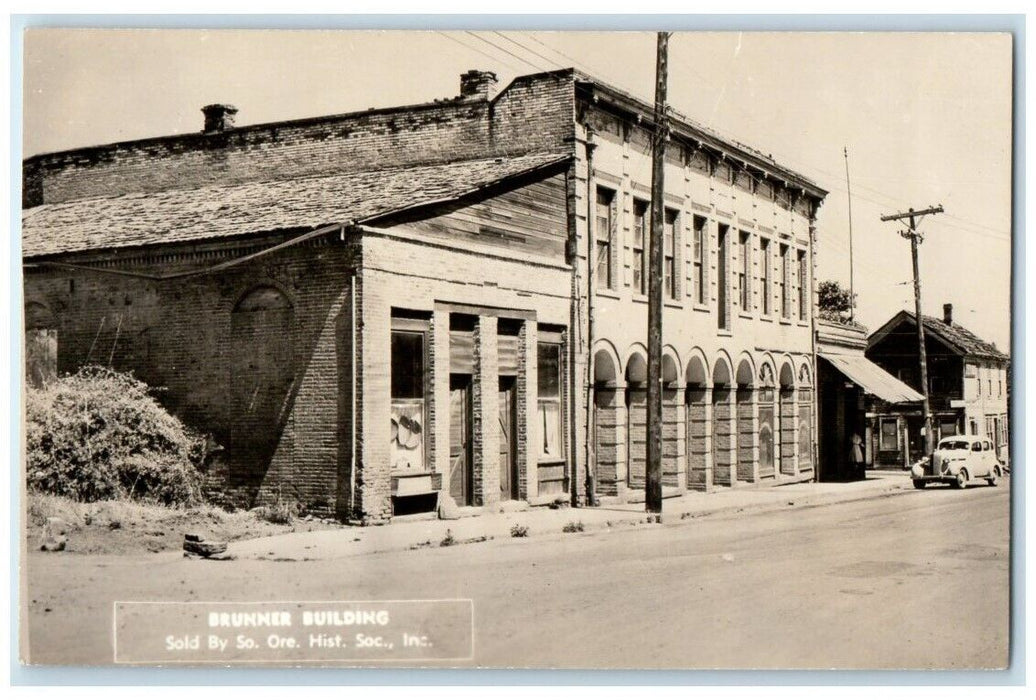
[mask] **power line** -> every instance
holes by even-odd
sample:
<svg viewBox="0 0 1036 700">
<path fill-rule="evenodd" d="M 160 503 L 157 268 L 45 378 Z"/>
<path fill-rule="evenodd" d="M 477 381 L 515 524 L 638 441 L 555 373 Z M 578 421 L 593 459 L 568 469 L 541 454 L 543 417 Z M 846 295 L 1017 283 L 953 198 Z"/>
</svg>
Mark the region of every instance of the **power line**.
<svg viewBox="0 0 1036 700">
<path fill-rule="evenodd" d="M 520 43 L 514 39 L 498 31 L 492 32 L 505 40 L 515 45 L 546 62 L 549 67 L 548 70 L 564 67 L 559 63 L 550 59 Z"/>
<path fill-rule="evenodd" d="M 474 51 L 490 59 L 495 62 L 501 63 L 509 67 L 517 73 L 521 73 L 524 69 L 520 68 L 509 62 L 494 56 L 482 50 L 464 43 L 450 34 L 438 30 L 435 32 L 450 40 L 464 48 L 470 51 Z"/>
<path fill-rule="evenodd" d="M 541 71 L 542 69 L 533 63 L 512 52 L 469 30 L 465 30 L 465 33 L 519 60 L 530 66 L 537 71 Z"/>
</svg>

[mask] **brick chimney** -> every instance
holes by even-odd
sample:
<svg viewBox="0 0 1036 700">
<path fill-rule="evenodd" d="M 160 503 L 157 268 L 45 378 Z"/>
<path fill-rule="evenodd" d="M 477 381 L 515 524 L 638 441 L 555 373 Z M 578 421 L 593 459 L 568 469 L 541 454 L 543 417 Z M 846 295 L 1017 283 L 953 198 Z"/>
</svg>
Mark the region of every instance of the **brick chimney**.
<svg viewBox="0 0 1036 700">
<path fill-rule="evenodd" d="M 462 98 L 467 97 L 477 97 L 481 99 L 489 99 L 493 97 L 498 80 L 496 74 L 490 71 L 481 71 L 472 69 L 468 71 L 460 76 L 460 95 Z"/>
<path fill-rule="evenodd" d="M 943 321 L 948 325 L 952 325 L 952 321 L 953 315 L 952 316 L 953 306 L 951 303 L 944 303 L 943 308 Z"/>
<path fill-rule="evenodd" d="M 203 134 L 219 133 L 233 129 L 236 114 L 238 110 L 235 106 L 228 104 L 210 104 L 201 109 L 204 115 L 204 125 Z"/>
</svg>

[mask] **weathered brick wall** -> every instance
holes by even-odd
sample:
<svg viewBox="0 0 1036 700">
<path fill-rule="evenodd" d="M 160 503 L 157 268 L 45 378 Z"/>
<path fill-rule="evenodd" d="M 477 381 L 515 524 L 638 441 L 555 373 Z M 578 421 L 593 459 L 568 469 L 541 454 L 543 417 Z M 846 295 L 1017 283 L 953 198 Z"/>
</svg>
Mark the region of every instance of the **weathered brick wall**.
<svg viewBox="0 0 1036 700">
<path fill-rule="evenodd" d="M 344 381 L 342 359 L 352 353 L 341 324 L 349 309 L 349 276 L 356 254 L 350 246 L 336 242 L 297 246 L 214 274 L 163 281 L 88 271 L 45 269 L 27 271 L 25 279 L 25 300 L 41 302 L 53 310 L 58 324 L 58 371 L 67 374 L 86 364 L 99 363 L 130 371 L 153 387 L 158 387 L 157 399 L 194 429 L 211 435 L 224 450 L 216 455 L 215 473 L 238 479 L 225 488 L 228 501 L 244 507 L 279 496 L 319 512 L 333 513 L 340 488 L 340 430 L 349 417 L 338 395 Z M 288 386 L 266 432 L 278 435 L 268 464 L 255 463 L 240 471 L 228 467 L 243 456 L 235 448 L 232 322 L 235 305 L 250 291 L 266 285 L 280 290 L 291 302 L 292 364 Z M 145 260 L 133 267 L 153 272 L 167 272 L 168 266 Z M 228 250 L 211 263 L 242 253 Z M 184 252 L 181 264 L 200 264 Z"/>
<path fill-rule="evenodd" d="M 682 392 L 672 389 L 663 389 L 662 423 L 662 485 L 676 487 L 681 485 L 680 471 L 683 458 L 683 408 L 681 404 Z"/>
<path fill-rule="evenodd" d="M 594 391 L 595 404 L 594 408 L 595 436 L 596 483 L 599 496 L 618 496 L 618 482 L 621 477 L 620 463 L 624 460 L 625 452 L 622 446 L 624 442 L 625 414 L 619 403 L 622 399 L 622 392 L 614 389 L 599 388 Z"/>
<path fill-rule="evenodd" d="M 492 102 L 468 99 L 242 127 L 218 133 L 169 136 L 36 156 L 23 165 L 23 207 L 94 197 L 331 174 L 548 150 L 570 151 L 574 97 L 571 75 L 568 71 L 521 77 Z"/>
<path fill-rule="evenodd" d="M 734 481 L 734 451 L 736 435 L 733 418 L 733 404 L 730 390 L 725 388 L 713 388 L 713 448 L 715 484 L 732 485 Z"/>
<path fill-rule="evenodd" d="M 737 479 L 743 481 L 754 481 L 756 464 L 754 447 L 757 439 L 754 417 L 753 390 L 749 388 L 745 389 L 739 387 L 736 391 L 737 447 Z"/>
<path fill-rule="evenodd" d="M 707 468 L 708 452 L 706 441 L 708 434 L 709 407 L 707 403 L 709 398 L 705 389 L 689 389 L 688 394 L 687 416 L 688 428 L 687 460 L 688 468 L 687 479 L 688 487 L 697 490 L 704 490 L 711 485 Z"/>
</svg>

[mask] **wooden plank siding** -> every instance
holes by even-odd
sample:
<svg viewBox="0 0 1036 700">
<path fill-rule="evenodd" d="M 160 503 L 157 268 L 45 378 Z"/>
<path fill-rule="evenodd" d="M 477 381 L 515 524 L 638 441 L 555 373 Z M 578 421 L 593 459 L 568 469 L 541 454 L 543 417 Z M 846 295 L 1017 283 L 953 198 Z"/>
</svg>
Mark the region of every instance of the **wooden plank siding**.
<svg viewBox="0 0 1036 700">
<path fill-rule="evenodd" d="M 478 201 L 458 206 L 452 205 L 442 214 L 406 223 L 407 227 L 429 236 L 459 244 L 472 242 L 483 245 L 491 245 L 522 253 L 533 253 L 564 262 L 567 221 L 565 175 L 559 174 Z"/>
</svg>

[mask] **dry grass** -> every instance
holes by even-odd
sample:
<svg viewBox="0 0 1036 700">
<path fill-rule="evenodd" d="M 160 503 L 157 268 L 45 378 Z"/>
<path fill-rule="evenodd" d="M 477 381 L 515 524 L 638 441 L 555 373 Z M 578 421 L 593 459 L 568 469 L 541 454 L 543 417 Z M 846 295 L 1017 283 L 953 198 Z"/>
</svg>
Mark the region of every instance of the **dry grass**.
<svg viewBox="0 0 1036 700">
<path fill-rule="evenodd" d="M 126 500 L 113 500 L 84 503 L 57 496 L 30 491 L 26 495 L 28 545 L 30 549 L 38 546 L 42 528 L 48 517 L 59 517 L 67 523 L 69 530 L 68 552 L 116 554 L 180 550 L 185 532 L 196 532 L 216 540 L 231 541 L 299 531 L 343 527 L 336 524 L 317 521 L 297 521 L 293 524 L 271 523 L 257 511 L 226 511 L 215 506 L 169 507 Z"/>
</svg>

